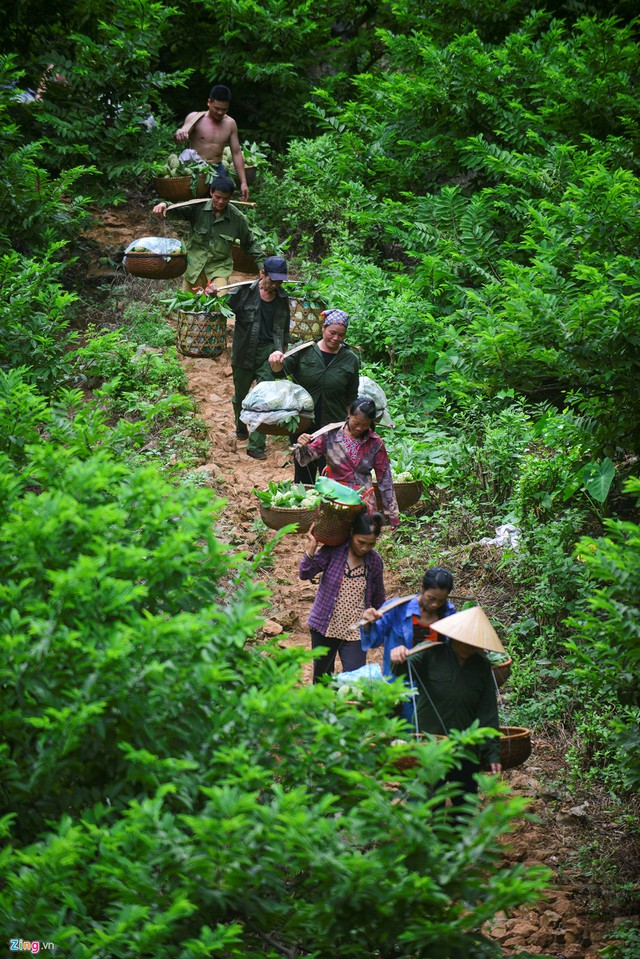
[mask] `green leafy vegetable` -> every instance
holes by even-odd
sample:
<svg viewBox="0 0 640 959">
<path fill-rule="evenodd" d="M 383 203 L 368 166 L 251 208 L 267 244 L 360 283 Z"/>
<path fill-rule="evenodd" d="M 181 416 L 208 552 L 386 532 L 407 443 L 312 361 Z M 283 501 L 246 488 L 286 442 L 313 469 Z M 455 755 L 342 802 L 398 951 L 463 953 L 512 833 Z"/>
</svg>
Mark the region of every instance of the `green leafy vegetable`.
<svg viewBox="0 0 640 959">
<path fill-rule="evenodd" d="M 259 490 L 255 488 L 252 490 L 264 506 L 270 508 L 276 507 L 285 508 L 315 509 L 321 503 L 321 497 L 315 490 L 309 489 L 302 484 L 296 484 L 289 481 L 278 483 L 270 481 L 266 490 Z"/>
<path fill-rule="evenodd" d="M 233 312 L 228 304 L 228 295 L 221 296 L 210 295 L 203 292 L 192 292 L 177 290 L 169 297 L 160 298 L 160 302 L 167 306 L 168 310 L 172 312 L 178 310 L 190 312 L 220 313 L 228 319 L 234 316 Z"/>
</svg>

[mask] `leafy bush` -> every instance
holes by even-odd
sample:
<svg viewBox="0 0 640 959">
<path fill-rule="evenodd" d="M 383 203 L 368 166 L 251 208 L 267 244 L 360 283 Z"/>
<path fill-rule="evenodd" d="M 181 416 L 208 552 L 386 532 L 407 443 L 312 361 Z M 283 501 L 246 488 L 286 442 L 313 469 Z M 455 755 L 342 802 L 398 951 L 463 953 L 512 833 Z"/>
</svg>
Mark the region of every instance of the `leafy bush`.
<svg viewBox="0 0 640 959">
<path fill-rule="evenodd" d="M 3 795 L 9 809 L 20 809 L 21 829 L 28 832 L 45 819 L 108 796 L 117 804 L 127 776 L 117 744 L 123 739 L 151 749 L 164 722 L 166 737 L 186 735 L 196 718 L 187 719 L 186 703 L 177 710 L 180 695 L 190 696 L 179 649 L 198 646 L 207 618 L 221 622 L 222 578 L 230 574 L 231 560 L 223 555 L 211 532 L 211 522 L 219 508 L 208 493 L 175 490 L 150 469 L 133 470 L 115 461 L 105 450 L 78 461 L 77 451 L 45 444 L 28 447 L 29 459 L 19 474 L 6 463 L 0 562 L 5 567 L 2 617 L 7 655 L 2 682 L 4 731 L 13 752 L 3 760 Z M 149 643 L 161 646 L 173 664 L 148 665 Z M 226 619 L 225 643 L 243 645 L 245 634 L 234 640 L 233 617 Z M 123 683 L 122 666 L 127 661 L 130 679 Z M 176 687 L 168 698 L 162 691 L 168 682 Z M 260 595 L 259 588 L 247 588 L 249 595 Z M 21 494 L 27 484 L 38 491 Z M 23 806 L 24 789 L 31 799 Z M 186 739 L 178 755 L 189 747 Z"/>
<path fill-rule="evenodd" d="M 600 538 L 582 537 L 576 548 L 576 555 L 584 564 L 595 586 L 585 609 L 578 610 L 567 623 L 575 632 L 575 637 L 568 641 L 567 647 L 579 664 L 578 670 L 598 698 L 612 694 L 627 708 L 618 718 L 620 761 L 627 772 L 630 787 L 640 783 L 640 737 L 637 720 L 640 703 L 637 680 L 640 661 L 640 616 L 637 599 L 640 594 L 640 526 L 630 521 L 609 519 L 604 521 L 606 535 Z M 640 480 L 635 478 L 627 482 L 626 491 L 633 496 L 640 497 Z"/>
<path fill-rule="evenodd" d="M 577 510 L 566 510 L 560 518 L 548 521 L 524 532 L 518 550 L 505 554 L 504 563 L 508 567 L 514 583 L 518 590 L 518 604 L 541 626 L 559 628 L 562 621 L 583 598 L 586 584 L 584 567 L 572 556 L 574 547 L 585 523 L 585 514 Z"/>
<path fill-rule="evenodd" d="M 123 325 L 127 335 L 133 343 L 156 348 L 162 348 L 172 346 L 175 342 L 175 330 L 167 322 L 165 312 L 153 302 L 147 303 L 138 301 L 129 303 L 125 307 L 122 315 Z"/>
<path fill-rule="evenodd" d="M 15 56 L 0 56 L 0 147 L 4 160 L 0 169 L 0 253 L 10 252 L 12 248 L 29 255 L 39 253 L 45 255 L 58 242 L 58 256 L 62 249 L 61 240 L 75 239 L 89 214 L 86 209 L 87 198 L 73 193 L 75 184 L 82 175 L 92 172 L 93 168 L 85 167 L 66 170 L 58 179 L 52 178 L 45 169 L 45 151 L 39 141 L 27 142 L 27 132 L 22 129 L 25 124 L 24 111 L 33 110 L 33 105 L 16 104 L 14 98 L 22 74 L 15 66 Z"/>
<path fill-rule="evenodd" d="M 62 17 L 52 29 L 47 54 L 51 63 L 42 100 L 33 107 L 39 117 L 38 136 L 43 148 L 47 169 L 57 172 L 82 165 L 92 165 L 110 182 L 101 189 L 109 191 L 111 181 L 134 178 L 150 169 L 159 152 L 166 152 L 167 133 L 163 132 L 161 121 L 166 112 L 161 100 L 162 91 L 184 82 L 188 70 L 168 74 L 157 69 L 159 52 L 175 10 L 150 0 L 135 4 L 115 0 L 103 17 L 85 19 L 85 33 L 76 28 L 81 18 L 72 14 L 66 25 Z M 143 125 L 153 112 L 157 125 L 148 131 Z"/>
<path fill-rule="evenodd" d="M 0 323 L 3 333 L 0 343 L 0 368 L 25 367 L 30 382 L 37 383 L 41 391 L 48 394 L 53 392 L 69 378 L 71 370 L 69 351 L 78 336 L 69 327 L 71 308 L 77 296 L 64 290 L 58 281 L 63 269 L 62 265 L 54 262 L 54 257 L 62 244 L 54 244 L 42 258 L 36 261 L 12 252 L 0 257 Z"/>
<path fill-rule="evenodd" d="M 147 348 L 142 344 L 135 350 L 122 329 L 104 334 L 92 326 L 87 330 L 88 340 L 74 355 L 78 371 L 94 386 L 103 385 L 115 408 L 123 409 L 128 399 L 141 394 L 147 399 L 155 399 L 172 392 L 184 391 L 186 384 L 185 372 L 178 362 L 174 352 L 166 354 L 159 350 Z"/>
</svg>

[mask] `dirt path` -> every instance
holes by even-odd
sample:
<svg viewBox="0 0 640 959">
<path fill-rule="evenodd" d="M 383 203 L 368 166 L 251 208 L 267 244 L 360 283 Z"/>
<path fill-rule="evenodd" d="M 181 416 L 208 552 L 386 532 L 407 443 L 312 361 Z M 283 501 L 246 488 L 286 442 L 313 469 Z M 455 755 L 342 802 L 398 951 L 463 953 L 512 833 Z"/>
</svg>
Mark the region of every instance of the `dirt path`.
<svg viewBox="0 0 640 959">
<path fill-rule="evenodd" d="M 533 908 L 523 908 L 510 917 L 497 915 L 487 932 L 500 943 L 507 955 L 526 949 L 531 953 L 561 959 L 596 959 L 616 921 L 593 920 L 593 902 L 599 898 L 581 852 L 595 834 L 611 841 L 610 813 L 597 799 L 577 802 L 564 787 L 567 744 L 536 738 L 532 757 L 520 768 L 503 774 L 514 791 L 531 799 L 531 811 L 537 818 L 536 822 L 523 821 L 503 846 L 505 862 L 543 865 L 551 869 L 555 878 L 546 900 Z M 208 461 L 198 468 L 227 503 L 215 531 L 222 540 L 252 556 L 275 535 L 262 524 L 253 486 L 263 487 L 271 480 L 286 480 L 294 476 L 287 438 L 267 437 L 267 460 L 256 461 L 246 455 L 246 442 L 237 441 L 231 402 L 233 387 L 229 356 L 227 352 L 216 360 L 184 358 L 189 387 L 209 428 L 211 449 Z M 272 566 L 263 570 L 263 580 L 273 592 L 263 635 L 281 635 L 285 644 L 308 647 L 309 637 L 306 620 L 317 587 L 298 580 L 297 571 L 305 537 L 289 534 L 275 547 Z M 102 253 L 118 262 L 123 247 L 136 235 L 157 233 L 157 222 L 142 209 L 107 213 L 98 230 L 91 232 L 91 238 L 99 242 Z M 385 579 L 388 596 L 402 595 L 414 588 L 416 582 L 406 582 L 386 571 Z M 87 273 L 87 280 L 106 280 L 114 271 L 98 265 L 97 258 Z M 312 668 L 308 664 L 303 673 L 303 681 L 310 681 Z M 234 274 L 234 279 L 247 279 L 245 274 Z M 619 850 L 621 864 L 626 852 Z"/>
</svg>

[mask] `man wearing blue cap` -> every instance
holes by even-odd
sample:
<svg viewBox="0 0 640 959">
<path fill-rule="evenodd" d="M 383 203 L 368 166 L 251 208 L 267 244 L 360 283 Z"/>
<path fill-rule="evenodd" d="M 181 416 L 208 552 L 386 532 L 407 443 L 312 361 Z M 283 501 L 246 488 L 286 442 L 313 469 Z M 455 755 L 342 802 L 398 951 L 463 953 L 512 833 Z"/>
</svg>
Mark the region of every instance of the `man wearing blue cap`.
<svg viewBox="0 0 640 959">
<path fill-rule="evenodd" d="M 275 350 L 285 352 L 288 343 L 290 320 L 290 307 L 288 297 L 281 285 L 287 278 L 287 264 L 283 258 L 276 256 L 265 257 L 259 279 L 249 286 L 240 289 L 231 295 L 229 303 L 235 315 L 235 327 L 232 345 L 231 358 L 234 386 L 233 404 L 234 408 L 237 439 L 248 439 L 247 455 L 255 459 L 266 459 L 266 435 L 256 432 L 248 433 L 247 426 L 239 419 L 242 408 L 242 402 L 254 383 L 274 379 L 268 358 Z"/>
</svg>

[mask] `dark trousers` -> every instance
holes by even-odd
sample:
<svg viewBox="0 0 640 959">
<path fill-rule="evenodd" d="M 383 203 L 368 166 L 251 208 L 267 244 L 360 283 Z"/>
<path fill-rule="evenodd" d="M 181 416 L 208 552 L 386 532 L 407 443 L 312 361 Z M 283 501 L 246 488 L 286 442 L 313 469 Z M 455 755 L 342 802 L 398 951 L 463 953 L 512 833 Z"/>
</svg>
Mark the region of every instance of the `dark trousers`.
<svg viewBox="0 0 640 959">
<path fill-rule="evenodd" d="M 313 461 L 302 467 L 294 457 L 294 482 L 309 485 L 314 485 L 317 475 L 322 472 L 326 464 L 325 456 Z M 292 438 L 294 442 L 298 439 Z"/>
<path fill-rule="evenodd" d="M 274 377 L 268 361 L 268 357 L 274 349 L 273 343 L 264 343 L 257 346 L 255 361 L 249 370 L 238 366 L 232 366 L 234 389 L 233 405 L 237 430 L 242 424 L 240 418 L 240 413 L 242 409 L 242 402 L 250 390 L 254 382 L 259 383 L 265 381 L 272 381 Z M 247 449 L 253 451 L 264 451 L 266 444 L 266 435 L 258 432 L 252 432 L 249 436 Z"/>
<path fill-rule="evenodd" d="M 462 758 L 460 768 L 452 768 L 445 777 L 445 781 L 461 788 L 462 793 L 451 798 L 452 805 L 455 807 L 461 806 L 464 802 L 464 794 L 468 793 L 475 794 L 478 792 L 478 785 L 473 776 L 480 771 L 480 766 L 477 762 Z"/>
<path fill-rule="evenodd" d="M 313 662 L 313 682 L 317 683 L 323 676 L 333 674 L 335 664 L 336 654 L 339 653 L 344 672 L 356 670 L 366 664 L 366 651 L 362 649 L 360 640 L 348 641 L 327 637 L 316 630 L 311 629 L 312 650 L 322 646 L 328 648 L 328 652 Z"/>
<path fill-rule="evenodd" d="M 316 460 L 312 461 L 305 466 L 301 466 L 294 455 L 294 482 L 309 485 L 314 485 L 318 473 L 321 474 L 326 465 L 326 458 L 323 456 Z M 297 444 L 299 434 L 290 434 L 291 445 Z M 312 433 L 317 427 L 314 422 L 311 426 L 308 431 Z"/>
</svg>

